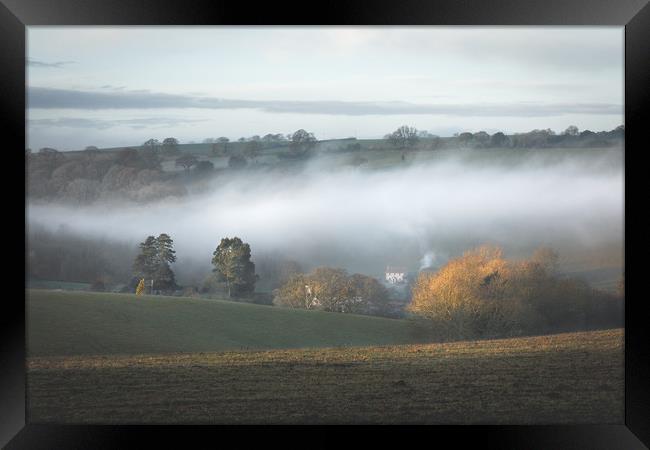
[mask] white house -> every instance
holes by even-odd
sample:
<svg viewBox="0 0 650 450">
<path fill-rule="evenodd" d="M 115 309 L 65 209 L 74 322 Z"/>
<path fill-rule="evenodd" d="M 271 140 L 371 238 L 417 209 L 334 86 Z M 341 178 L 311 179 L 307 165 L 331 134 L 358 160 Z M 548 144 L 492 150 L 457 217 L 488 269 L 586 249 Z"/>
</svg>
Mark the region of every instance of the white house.
<svg viewBox="0 0 650 450">
<path fill-rule="evenodd" d="M 393 284 L 404 283 L 406 280 L 406 272 L 405 268 L 401 267 L 387 266 L 385 274 L 385 278 L 386 282 Z"/>
</svg>

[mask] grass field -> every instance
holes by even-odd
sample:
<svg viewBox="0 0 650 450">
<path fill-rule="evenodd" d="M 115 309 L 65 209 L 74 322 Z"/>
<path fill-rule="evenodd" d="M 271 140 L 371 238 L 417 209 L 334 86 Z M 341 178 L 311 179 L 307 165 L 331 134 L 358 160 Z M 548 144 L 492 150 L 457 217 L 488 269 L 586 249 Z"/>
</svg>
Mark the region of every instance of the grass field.
<svg viewBox="0 0 650 450">
<path fill-rule="evenodd" d="M 538 337 L 487 341 L 371 347 L 145 355 L 105 356 L 33 357 L 28 359 L 28 422 L 105 423 L 360 423 L 502 424 L 623 423 L 623 330 L 609 330 Z"/>
<path fill-rule="evenodd" d="M 137 297 L 131 294 L 27 290 L 27 348 L 29 356 L 157 353 L 180 352 L 214 352 L 228 350 L 381 345 L 422 342 L 423 338 L 408 321 L 375 317 L 283 308 L 225 301 L 156 296 Z"/>
<path fill-rule="evenodd" d="M 28 285 L 29 288 L 37 289 L 60 290 L 88 290 L 92 283 L 74 282 L 69 282 L 50 280 L 29 280 Z"/>
</svg>

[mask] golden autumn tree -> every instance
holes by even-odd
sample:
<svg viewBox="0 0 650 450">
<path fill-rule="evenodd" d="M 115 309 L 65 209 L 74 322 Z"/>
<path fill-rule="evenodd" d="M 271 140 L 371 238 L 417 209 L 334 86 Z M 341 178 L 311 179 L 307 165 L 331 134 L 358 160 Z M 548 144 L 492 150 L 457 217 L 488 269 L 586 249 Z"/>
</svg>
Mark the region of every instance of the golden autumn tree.
<svg viewBox="0 0 650 450">
<path fill-rule="evenodd" d="M 296 308 L 317 309 L 334 312 L 355 313 L 383 312 L 388 300 L 388 292 L 384 286 L 372 277 L 360 274 L 348 275 L 344 269 L 328 267 L 318 267 L 308 274 L 297 273 L 288 279 L 275 293 L 274 304 Z"/>
<path fill-rule="evenodd" d="M 408 310 L 433 321 L 448 335 L 458 337 L 467 337 L 517 333 L 522 305 L 511 294 L 510 289 L 513 273 L 513 265 L 503 258 L 502 250 L 494 246 L 482 246 L 466 252 L 461 257 L 450 260 L 438 273 L 421 273 L 417 279 L 412 292 L 412 300 Z"/>
<path fill-rule="evenodd" d="M 142 295 L 145 289 L 145 286 L 144 279 L 140 279 L 140 280 L 136 288 L 136 295 Z"/>
<path fill-rule="evenodd" d="M 583 280 L 560 275 L 558 271 L 558 254 L 548 247 L 540 247 L 527 259 L 512 262 L 504 259 L 501 249 L 493 246 L 482 246 L 465 253 L 460 257 L 451 260 L 436 273 L 421 273 L 414 286 L 409 310 L 417 315 L 426 319 L 441 333 L 448 338 L 466 338 L 504 336 L 526 333 L 542 333 L 575 330 L 588 328 L 620 326 L 622 322 L 622 304 L 620 296 L 593 288 Z"/>
<path fill-rule="evenodd" d="M 288 307 L 309 309 L 311 305 L 312 293 L 311 289 L 309 288 L 308 281 L 303 274 L 298 273 L 290 277 L 290 279 L 279 288 L 274 299 L 274 304 Z"/>
</svg>

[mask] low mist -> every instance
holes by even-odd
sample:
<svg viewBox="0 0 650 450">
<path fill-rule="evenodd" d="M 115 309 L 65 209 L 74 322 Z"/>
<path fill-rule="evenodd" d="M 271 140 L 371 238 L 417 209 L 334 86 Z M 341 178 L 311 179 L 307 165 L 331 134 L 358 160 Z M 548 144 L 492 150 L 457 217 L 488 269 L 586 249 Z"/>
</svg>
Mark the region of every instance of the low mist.
<svg viewBox="0 0 650 450">
<path fill-rule="evenodd" d="M 85 207 L 29 203 L 27 224 L 55 231 L 64 226 L 67 231 L 136 245 L 148 235 L 170 234 L 175 242 L 178 258 L 175 268 L 181 282 L 188 269 L 209 271 L 212 253 L 222 237 L 238 236 L 251 245 L 253 258 L 272 255 L 297 261 L 306 269 L 322 265 L 340 266 L 352 272 L 380 275 L 386 265 L 401 265 L 412 271 L 438 266 L 472 246 L 487 243 L 502 245 L 508 256 L 517 257 L 540 245 L 554 246 L 566 262 L 571 262 L 571 255 L 599 247 L 620 249 L 617 264 L 622 258 L 623 226 L 623 179 L 622 150 L 614 149 L 592 155 L 584 152 L 574 156 L 561 155 L 551 149 L 530 152 L 514 161 L 440 153 L 438 157 L 425 161 L 410 161 L 402 166 L 382 170 L 331 164 L 327 157 L 316 158 L 291 170 L 244 170 L 231 177 L 216 177 L 205 191 L 182 198 L 147 204 L 101 204 Z"/>
</svg>

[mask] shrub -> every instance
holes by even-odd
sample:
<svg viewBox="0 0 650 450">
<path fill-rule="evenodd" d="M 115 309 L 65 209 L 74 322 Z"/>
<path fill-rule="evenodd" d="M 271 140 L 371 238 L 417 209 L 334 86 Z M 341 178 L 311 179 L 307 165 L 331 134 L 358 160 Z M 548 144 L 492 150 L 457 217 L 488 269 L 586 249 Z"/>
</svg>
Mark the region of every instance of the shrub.
<svg viewBox="0 0 650 450">
<path fill-rule="evenodd" d="M 274 304 L 296 308 L 315 309 L 322 309 L 328 311 L 354 313 L 375 313 L 385 311 L 388 298 L 388 293 L 384 286 L 375 279 L 371 277 L 359 274 L 348 275 L 344 269 L 325 267 L 320 267 L 308 274 L 295 274 L 275 292 Z"/>
<path fill-rule="evenodd" d="M 549 249 L 538 249 L 530 259 L 518 262 L 504 260 L 501 249 L 496 247 L 485 246 L 465 252 L 462 257 L 451 260 L 436 273 L 424 272 L 419 275 L 413 288 L 409 311 L 428 320 L 446 337 L 465 338 L 509 336 L 518 334 L 594 328 L 608 326 L 620 326 L 622 317 L 622 302 L 615 296 L 592 288 L 581 280 L 561 277 L 556 274 L 557 254 Z"/>
<path fill-rule="evenodd" d="M 495 247 L 484 246 L 467 252 L 462 257 L 451 260 L 437 273 L 420 273 L 412 292 L 412 300 L 408 310 L 430 319 L 439 326 L 443 326 L 448 334 L 459 337 L 468 337 L 503 334 L 518 334 L 520 307 L 509 291 L 512 275 L 512 268 L 502 256 L 501 250 Z"/>
</svg>

